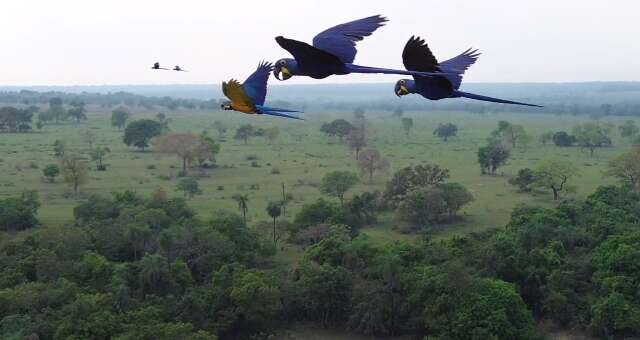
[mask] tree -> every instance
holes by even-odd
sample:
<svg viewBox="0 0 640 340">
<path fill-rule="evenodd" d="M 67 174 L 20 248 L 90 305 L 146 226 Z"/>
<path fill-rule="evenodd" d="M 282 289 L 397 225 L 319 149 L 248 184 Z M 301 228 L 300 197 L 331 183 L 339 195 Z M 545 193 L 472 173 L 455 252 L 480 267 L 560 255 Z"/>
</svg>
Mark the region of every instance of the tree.
<svg viewBox="0 0 640 340">
<path fill-rule="evenodd" d="M 256 131 L 255 127 L 249 124 L 243 124 L 245 125 L 241 125 L 236 131 L 236 133 L 233 139 L 245 141 L 244 142 L 245 146 L 248 142 L 248 138 L 255 136 L 256 132 Z"/>
<path fill-rule="evenodd" d="M 79 155 L 75 154 L 65 154 L 61 159 L 61 168 L 64 180 L 68 183 L 73 187 L 74 194 L 77 196 L 80 186 L 86 183 L 88 179 L 87 164 L 83 161 Z"/>
<path fill-rule="evenodd" d="M 328 123 L 324 123 L 321 128 L 321 131 L 329 136 L 337 136 L 341 144 L 343 142 L 343 138 L 349 134 L 354 128 L 352 124 L 347 121 L 343 119 L 338 119 Z"/>
<path fill-rule="evenodd" d="M 85 142 L 89 145 L 89 149 L 91 149 L 93 148 L 93 144 L 95 143 L 97 138 L 96 134 L 92 131 L 91 130 L 87 130 L 82 133 L 82 137 Z"/>
<path fill-rule="evenodd" d="M 454 218 L 459 210 L 465 205 L 473 201 L 474 199 L 473 195 L 469 191 L 469 190 L 460 183 L 451 182 L 439 185 L 439 189 L 441 190 L 443 198 L 445 202 L 445 206 L 449 216 L 449 218 Z"/>
<path fill-rule="evenodd" d="M 182 177 L 178 182 L 176 187 L 176 191 L 182 191 L 185 198 L 193 198 L 197 194 L 201 194 L 202 192 L 199 187 L 199 185 L 196 179 L 192 177 Z"/>
<path fill-rule="evenodd" d="M 394 109 L 392 113 L 392 117 L 397 118 L 401 118 L 403 116 L 404 112 L 404 110 L 400 107 L 398 107 Z"/>
<path fill-rule="evenodd" d="M 273 127 L 265 130 L 265 137 L 269 142 L 269 144 L 272 144 L 277 140 L 280 133 L 278 127 Z"/>
<path fill-rule="evenodd" d="M 511 144 L 512 148 L 516 148 L 518 142 L 522 140 L 526 135 L 526 133 L 523 126 L 510 123 L 506 121 L 500 121 L 498 124 L 498 128 L 492 132 L 489 138 L 489 143 L 496 143 L 502 141 Z"/>
<path fill-rule="evenodd" d="M 549 131 L 548 131 L 539 136 L 539 140 L 541 144 L 546 145 L 551 142 L 553 141 L 554 133 L 555 132 Z"/>
<path fill-rule="evenodd" d="M 121 107 L 119 107 L 112 111 L 111 119 L 111 124 L 113 127 L 117 127 L 119 130 L 123 129 L 126 125 L 127 120 L 130 118 L 130 111 L 125 107 L 119 106 Z"/>
<path fill-rule="evenodd" d="M 217 120 L 213 122 L 212 127 L 217 131 L 218 135 L 219 138 L 223 137 L 227 130 L 227 129 L 226 125 L 221 121 Z"/>
<path fill-rule="evenodd" d="M 9 231 L 22 230 L 38 226 L 37 213 L 40 203 L 36 192 L 25 192 L 19 197 L 12 197 L 4 199 L 0 199 L 0 230 L 5 231 Z"/>
<path fill-rule="evenodd" d="M 220 151 L 221 147 L 210 137 L 204 132 L 200 136 L 201 142 L 196 150 L 196 159 L 200 167 L 206 167 L 208 162 L 215 162 L 215 157 Z"/>
<path fill-rule="evenodd" d="M 202 156 L 203 148 L 209 146 L 209 144 L 197 135 L 185 133 L 164 134 L 156 139 L 153 147 L 154 157 L 161 157 L 168 154 L 175 156 L 182 161 L 182 170 L 181 175 L 187 175 L 187 168 L 199 155 Z"/>
<path fill-rule="evenodd" d="M 494 142 L 486 146 L 478 148 L 478 161 L 481 167 L 482 174 L 488 173 L 492 175 L 496 172 L 497 168 L 505 164 L 510 155 L 510 150 L 506 147 L 500 143 Z"/>
<path fill-rule="evenodd" d="M 536 167 L 533 186 L 541 188 L 550 189 L 553 193 L 553 199 L 557 201 L 560 197 L 560 193 L 566 192 L 572 189 L 568 184 L 569 179 L 579 174 L 578 168 L 574 166 L 571 162 L 565 161 L 560 161 L 550 160 L 542 163 Z"/>
<path fill-rule="evenodd" d="M 523 168 L 518 171 L 517 176 L 512 178 L 508 181 L 511 185 L 518 186 L 520 192 L 531 192 L 531 186 L 535 180 L 535 171 L 529 168 Z"/>
<path fill-rule="evenodd" d="M 54 164 L 49 164 L 43 168 L 43 174 L 47 179 L 50 183 L 56 182 L 55 181 L 55 177 L 57 177 L 60 173 L 60 169 L 58 165 Z"/>
<path fill-rule="evenodd" d="M 49 100 L 49 110 L 47 114 L 50 118 L 50 120 L 54 120 L 56 124 L 58 124 L 60 120 L 64 120 L 66 118 L 67 114 L 66 110 L 64 108 L 62 99 L 58 97 L 54 97 Z"/>
<path fill-rule="evenodd" d="M 19 109 L 12 107 L 7 106 L 0 108 L 0 131 L 17 132 L 26 132 L 31 130 L 31 124 L 33 113 L 30 109 Z"/>
<path fill-rule="evenodd" d="M 403 129 L 404 129 L 406 136 L 409 136 L 410 130 L 413 128 L 414 124 L 413 119 L 408 117 L 403 117 L 401 120 Z"/>
<path fill-rule="evenodd" d="M 321 192 L 330 196 L 336 197 L 340 200 L 340 204 L 343 205 L 344 201 L 344 197 L 345 193 L 358 183 L 358 176 L 354 173 L 347 171 L 335 171 L 328 173 L 323 177 L 322 182 L 320 188 Z"/>
<path fill-rule="evenodd" d="M 366 110 L 362 107 L 357 107 L 353 112 L 354 119 L 356 120 L 360 120 L 365 118 L 365 116 Z"/>
<path fill-rule="evenodd" d="M 167 117 L 164 113 L 160 112 L 155 116 L 157 121 L 159 122 L 162 128 L 161 129 L 161 133 L 166 133 L 170 131 L 169 124 L 171 121 L 171 119 Z"/>
<path fill-rule="evenodd" d="M 247 220 L 246 218 L 246 214 L 248 210 L 248 205 L 249 199 L 247 194 L 236 194 L 232 196 L 232 199 L 236 201 L 238 205 L 238 208 L 241 212 L 243 216 L 244 223 L 246 224 Z"/>
<path fill-rule="evenodd" d="M 54 155 L 58 158 L 62 158 L 65 154 L 65 143 L 61 140 L 56 140 L 53 145 Z"/>
<path fill-rule="evenodd" d="M 618 178 L 624 185 L 626 185 L 636 192 L 640 192 L 640 148 L 634 146 L 634 148 L 610 160 L 608 164 L 608 168 L 605 172 L 606 177 L 607 176 Z"/>
<path fill-rule="evenodd" d="M 104 159 L 106 156 L 110 151 L 111 150 L 107 147 L 101 147 L 99 146 L 91 150 L 90 155 L 91 159 L 95 162 L 96 162 L 96 168 L 98 171 L 102 171 L 106 170 L 106 166 L 103 163 Z"/>
<path fill-rule="evenodd" d="M 266 210 L 269 215 L 273 220 L 273 240 L 274 244 L 277 243 L 276 232 L 276 221 L 278 217 L 280 217 L 282 210 L 282 203 L 280 202 L 270 202 L 267 206 Z"/>
<path fill-rule="evenodd" d="M 382 172 L 388 170 L 389 166 L 389 163 L 387 159 L 383 157 L 379 151 L 375 149 L 369 149 L 362 152 L 358 160 L 358 166 L 363 174 L 367 174 L 369 178 L 369 183 L 373 183 L 373 176 L 375 172 Z"/>
<path fill-rule="evenodd" d="M 143 151 L 148 146 L 150 141 L 153 137 L 159 136 L 162 132 L 162 125 L 157 121 L 149 119 L 140 119 L 142 120 L 137 120 L 130 123 L 126 127 L 123 139 L 124 143 L 128 146 L 132 145 L 139 148 Z"/>
<path fill-rule="evenodd" d="M 355 150 L 356 160 L 360 159 L 359 158 L 359 154 L 362 149 L 367 145 L 367 134 L 365 125 L 361 124 L 360 126 L 351 130 L 347 136 L 347 140 L 351 149 Z"/>
<path fill-rule="evenodd" d="M 610 128 L 605 125 L 589 122 L 577 126 L 573 129 L 573 133 L 579 146 L 582 148 L 588 148 L 590 151 L 590 155 L 592 158 L 596 148 L 607 146 L 611 145 L 611 140 L 609 137 Z"/>
<path fill-rule="evenodd" d="M 439 124 L 439 125 L 433 132 L 434 135 L 439 137 L 443 139 L 443 141 L 447 142 L 449 137 L 452 137 L 457 135 L 457 133 L 458 129 L 456 125 L 451 123 L 446 123 L 448 124 Z"/>
<path fill-rule="evenodd" d="M 437 187 L 418 187 L 413 189 L 404 196 L 398 207 L 397 211 L 401 219 L 416 225 L 423 225 L 438 222 L 443 214 L 447 212 L 446 203 L 441 189 Z"/>
<path fill-rule="evenodd" d="M 87 120 L 85 105 L 85 103 L 81 101 L 74 101 L 69 104 L 72 108 L 68 110 L 67 115 L 72 118 L 76 120 L 76 124 L 79 124 L 81 120 Z"/>
<path fill-rule="evenodd" d="M 406 167 L 397 171 L 391 180 L 387 184 L 384 195 L 387 200 L 394 201 L 400 201 L 412 190 L 418 188 L 432 187 L 444 183 L 450 176 L 449 170 L 436 165 L 427 164 L 410 167 Z"/>
<path fill-rule="evenodd" d="M 567 132 L 563 131 L 559 131 L 559 132 L 554 133 L 552 139 L 554 144 L 559 147 L 569 147 L 573 145 L 576 141 L 576 140 L 575 136 L 570 136 Z"/>
<path fill-rule="evenodd" d="M 618 127 L 618 128 L 622 137 L 631 137 L 631 138 L 638 134 L 640 130 L 633 120 L 628 120 L 623 124 Z"/>
</svg>

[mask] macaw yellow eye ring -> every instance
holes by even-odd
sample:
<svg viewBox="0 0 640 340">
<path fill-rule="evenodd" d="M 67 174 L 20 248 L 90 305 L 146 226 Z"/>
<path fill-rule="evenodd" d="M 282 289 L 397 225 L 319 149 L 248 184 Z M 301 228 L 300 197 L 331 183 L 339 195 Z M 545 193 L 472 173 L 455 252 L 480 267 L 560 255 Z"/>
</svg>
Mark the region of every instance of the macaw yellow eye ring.
<svg viewBox="0 0 640 340">
<path fill-rule="evenodd" d="M 281 66 L 285 66 L 286 65 L 286 61 L 282 60 L 279 62 Z"/>
<path fill-rule="evenodd" d="M 400 82 L 398 82 L 402 85 L 405 85 L 405 81 L 404 80 L 400 80 Z"/>
</svg>

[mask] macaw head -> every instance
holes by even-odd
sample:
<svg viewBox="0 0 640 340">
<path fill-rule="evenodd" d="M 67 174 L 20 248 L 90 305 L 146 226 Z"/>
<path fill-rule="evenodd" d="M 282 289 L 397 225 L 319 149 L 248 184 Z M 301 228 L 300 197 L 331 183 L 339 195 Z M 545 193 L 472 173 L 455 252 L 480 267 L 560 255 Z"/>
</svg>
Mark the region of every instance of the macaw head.
<svg viewBox="0 0 640 340">
<path fill-rule="evenodd" d="M 397 81 L 395 85 L 394 91 L 397 96 L 400 97 L 411 93 L 413 91 L 411 91 L 414 87 L 414 81 L 409 79 L 402 79 L 398 81 Z"/>
<path fill-rule="evenodd" d="M 279 80 L 287 80 L 297 73 L 298 66 L 296 60 L 288 58 L 279 59 L 275 64 L 273 71 L 275 77 Z M 283 74 L 281 79 L 280 74 Z"/>
<path fill-rule="evenodd" d="M 230 102 L 226 102 L 226 103 L 221 104 L 221 109 L 224 110 L 233 110 L 233 108 Z"/>
</svg>

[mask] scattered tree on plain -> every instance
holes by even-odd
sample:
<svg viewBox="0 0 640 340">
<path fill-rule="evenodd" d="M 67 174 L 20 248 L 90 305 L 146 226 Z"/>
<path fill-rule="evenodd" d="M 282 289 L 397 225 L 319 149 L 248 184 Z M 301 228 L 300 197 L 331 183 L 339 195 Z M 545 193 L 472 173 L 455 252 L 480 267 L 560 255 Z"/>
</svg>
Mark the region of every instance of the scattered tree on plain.
<svg viewBox="0 0 640 340">
<path fill-rule="evenodd" d="M 66 145 L 65 147 L 65 142 L 61 140 L 56 140 L 53 145 L 53 149 L 55 157 L 60 158 L 64 156 L 65 155 Z"/>
<path fill-rule="evenodd" d="M 499 167 L 505 164 L 508 159 L 510 155 L 510 150 L 501 143 L 493 142 L 486 146 L 478 148 L 478 161 L 481 167 L 481 173 L 494 175 Z"/>
<path fill-rule="evenodd" d="M 570 161 L 562 161 L 550 160 L 542 163 L 535 168 L 534 182 L 532 185 L 538 188 L 546 189 L 552 191 L 554 200 L 559 200 L 561 193 L 569 192 L 573 190 L 573 187 L 568 184 L 570 179 L 579 173 L 578 169 Z"/>
<path fill-rule="evenodd" d="M 618 127 L 619 130 L 622 137 L 625 137 L 632 138 L 636 136 L 640 130 L 636 124 L 635 121 L 631 120 L 627 120 L 627 121 Z"/>
<path fill-rule="evenodd" d="M 163 127 L 159 122 L 149 119 L 143 119 L 130 122 L 125 129 L 123 140 L 127 146 L 134 146 L 141 149 L 143 152 L 149 145 L 151 139 L 161 134 Z"/>
<path fill-rule="evenodd" d="M 43 168 L 43 174 L 47 180 L 51 183 L 55 182 L 55 177 L 57 177 L 60 173 L 60 168 L 58 165 L 54 164 L 49 164 Z"/>
<path fill-rule="evenodd" d="M 274 244 L 277 243 L 277 235 L 276 230 L 277 224 L 276 226 L 277 218 L 281 216 L 282 210 L 282 203 L 280 202 L 270 202 L 267 206 L 266 210 L 268 214 L 273 220 L 273 240 Z"/>
<path fill-rule="evenodd" d="M 76 120 L 76 124 L 79 124 L 81 120 L 87 120 L 85 105 L 85 103 L 81 101 L 72 101 L 69 105 L 72 107 L 67 111 L 67 115 L 72 118 Z"/>
<path fill-rule="evenodd" d="M 218 134 L 218 138 L 222 138 L 225 134 L 227 130 L 227 128 L 225 124 L 221 121 L 217 120 L 212 123 L 212 127 L 215 129 Z"/>
<path fill-rule="evenodd" d="M 344 203 L 344 194 L 348 191 L 359 182 L 358 176 L 354 173 L 347 171 L 334 171 L 328 173 L 322 178 L 322 182 L 320 188 L 321 192 L 330 196 L 338 197 L 341 205 L 345 204 Z"/>
<path fill-rule="evenodd" d="M 500 121 L 498 124 L 498 128 L 492 132 L 489 138 L 489 143 L 495 143 L 504 142 L 510 144 L 512 148 L 516 148 L 519 142 L 527 135 L 525 130 L 522 125 L 518 125 L 505 121 Z"/>
<path fill-rule="evenodd" d="M 337 136 L 342 145 L 343 138 L 349 134 L 355 127 L 347 121 L 343 119 L 338 119 L 328 123 L 324 123 L 320 130 L 324 133 L 329 136 Z"/>
<path fill-rule="evenodd" d="M 446 142 L 448 141 L 448 138 L 456 136 L 457 134 L 458 129 L 456 125 L 451 123 L 448 123 L 444 124 L 439 124 L 439 125 L 433 132 L 434 135 L 442 139 Z"/>
<path fill-rule="evenodd" d="M 412 167 L 406 167 L 397 171 L 392 178 L 387 184 L 384 195 L 386 200 L 393 202 L 401 201 L 408 193 L 410 191 L 416 188 L 436 186 L 445 182 L 450 177 L 450 173 L 448 169 L 442 168 L 438 165 L 425 164 L 427 165 L 419 165 Z"/>
<path fill-rule="evenodd" d="M 518 187 L 520 192 L 529 192 L 533 189 L 531 187 L 535 180 L 535 175 L 536 175 L 535 171 L 529 168 L 523 168 L 518 171 L 517 176 L 512 178 L 508 181 L 510 184 Z"/>
<path fill-rule="evenodd" d="M 280 133 L 280 130 L 277 128 L 279 127 L 273 127 L 265 130 L 265 135 L 264 133 L 265 138 L 269 141 L 269 144 L 273 144 L 278 138 Z"/>
<path fill-rule="evenodd" d="M 555 133 L 554 132 L 552 139 L 554 144 L 559 147 L 569 147 L 576 143 L 576 137 L 568 134 L 568 133 L 564 131 L 560 131 Z"/>
<path fill-rule="evenodd" d="M 546 145 L 552 142 L 553 142 L 554 132 L 552 131 L 548 131 L 539 136 L 539 142 L 544 145 Z"/>
<path fill-rule="evenodd" d="M 204 140 L 199 136 L 187 133 L 173 133 L 171 134 L 166 134 L 159 137 L 155 140 L 153 148 L 154 157 L 161 157 L 165 155 L 173 155 L 181 159 L 182 165 L 181 177 L 187 175 L 187 169 L 191 162 L 201 157 L 206 158 L 209 156 L 203 156 L 203 152 L 210 151 L 211 144 Z"/>
<path fill-rule="evenodd" d="M 607 176 L 618 178 L 622 183 L 636 192 L 640 192 L 640 148 L 634 146 L 634 148 L 610 160 L 608 164 L 608 168 L 605 172 L 606 177 Z"/>
<path fill-rule="evenodd" d="M 189 198 L 189 199 L 193 198 L 197 194 L 201 194 L 202 192 L 196 179 L 192 177 L 184 177 L 180 178 L 176 186 L 176 191 L 182 191 L 185 198 Z"/>
<path fill-rule="evenodd" d="M 106 170 L 106 165 L 103 163 L 105 158 L 110 151 L 112 151 L 107 147 L 103 147 L 99 146 L 91 150 L 90 155 L 91 159 L 95 162 L 96 162 L 96 168 L 98 171 L 102 171 Z"/>
<path fill-rule="evenodd" d="M 125 107 L 121 106 L 112 111 L 112 114 L 110 119 L 111 123 L 112 126 L 117 128 L 121 130 L 125 127 L 127 122 L 131 115 L 130 110 Z"/>
<path fill-rule="evenodd" d="M 96 142 L 97 138 L 96 133 L 90 130 L 85 130 L 81 135 L 83 140 L 88 144 L 90 150 L 91 149 L 92 149 L 95 142 Z"/>
<path fill-rule="evenodd" d="M 248 209 L 248 205 L 249 199 L 247 194 L 236 194 L 232 196 L 232 199 L 237 202 L 238 206 L 238 208 L 242 214 L 244 222 L 245 224 L 247 221 L 246 216 Z"/>
<path fill-rule="evenodd" d="M 8 106 L 4 107 L 0 108 L 0 131 L 13 132 L 27 132 L 31 130 L 31 125 L 33 113 L 30 109 L 18 109 L 14 107 Z"/>
<path fill-rule="evenodd" d="M 234 139 L 243 141 L 245 145 L 248 144 L 248 139 L 255 136 L 257 131 L 253 125 L 249 124 L 244 124 L 237 128 L 234 138 Z"/>
<path fill-rule="evenodd" d="M 358 161 L 360 152 L 367 144 L 367 133 L 365 124 L 360 124 L 359 126 L 351 130 L 347 136 L 347 140 L 351 149 L 355 150 L 355 157 Z"/>
<path fill-rule="evenodd" d="M 386 172 L 389 168 L 389 161 L 381 155 L 379 151 L 375 149 L 367 149 L 361 153 L 358 162 L 358 166 L 360 169 L 362 174 L 366 174 L 369 179 L 369 183 L 373 183 L 373 175 L 377 172 Z"/>
<path fill-rule="evenodd" d="M 413 119 L 408 117 L 403 117 L 401 120 L 403 129 L 404 129 L 406 137 L 407 136 L 409 136 L 410 132 L 414 125 Z"/>
<path fill-rule="evenodd" d="M 596 148 L 610 146 L 612 142 L 609 136 L 610 131 L 610 127 L 600 124 L 589 122 L 577 126 L 573 129 L 573 133 L 575 136 L 577 142 L 580 147 L 589 149 L 591 158 L 592 157 Z"/>
<path fill-rule="evenodd" d="M 73 189 L 74 195 L 78 195 L 80 187 L 86 183 L 88 179 L 87 165 L 85 161 L 83 161 L 80 155 L 66 153 L 60 160 L 61 164 L 61 168 L 63 176 L 65 182 L 71 185 Z"/>
</svg>

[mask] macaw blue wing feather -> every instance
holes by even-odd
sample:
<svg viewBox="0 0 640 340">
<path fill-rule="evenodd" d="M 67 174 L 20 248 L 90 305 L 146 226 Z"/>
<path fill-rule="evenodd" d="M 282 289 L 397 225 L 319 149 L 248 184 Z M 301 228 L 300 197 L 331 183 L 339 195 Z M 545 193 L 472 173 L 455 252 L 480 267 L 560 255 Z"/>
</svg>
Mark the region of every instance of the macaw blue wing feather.
<svg viewBox="0 0 640 340">
<path fill-rule="evenodd" d="M 476 62 L 481 53 L 476 50 L 469 49 L 457 56 L 448 60 L 444 61 L 439 64 L 440 67 L 443 72 L 449 72 L 457 74 L 450 76 L 447 77 L 451 82 L 455 90 L 459 88 L 462 80 L 462 76 L 468 68 Z"/>
<path fill-rule="evenodd" d="M 461 91 L 454 91 L 454 97 L 460 97 L 478 100 L 498 103 L 519 105 L 535 107 L 543 107 L 543 106 L 514 101 L 507 100 L 496 98 L 480 95 L 475 94 Z"/>
<path fill-rule="evenodd" d="M 273 65 L 270 63 L 262 61 L 258 66 L 255 72 L 248 77 L 242 85 L 245 92 L 252 100 L 255 105 L 260 105 L 264 104 L 266 96 L 267 88 L 267 83 L 270 73 L 273 69 Z"/>
<path fill-rule="evenodd" d="M 257 106 L 257 110 L 260 112 L 261 111 L 276 111 L 294 113 L 303 113 L 303 111 L 294 110 L 278 108 L 276 108 L 260 105 L 262 106 Z"/>
<path fill-rule="evenodd" d="M 438 76 L 438 77 L 452 75 L 451 73 L 435 72 L 408 71 L 402 70 L 390 69 L 373 67 L 363 66 L 351 64 L 346 64 L 347 70 L 352 73 L 364 73 L 369 74 L 373 73 L 386 74 L 391 74 L 406 75 L 427 77 Z"/>
<path fill-rule="evenodd" d="M 388 20 L 380 15 L 373 16 L 353 21 L 335 26 L 324 31 L 315 36 L 313 40 L 313 46 L 335 55 L 344 63 L 353 63 L 356 53 L 355 43 L 362 40 L 367 36 L 370 36 L 375 30 L 384 25 Z"/>
<path fill-rule="evenodd" d="M 259 114 L 263 114 L 268 115 L 281 117 L 294 119 L 301 120 L 305 120 L 302 118 L 298 117 L 294 115 L 288 114 L 286 113 L 298 112 L 300 111 L 283 110 L 275 108 L 270 109 L 272 110 L 261 110 L 260 109 Z"/>
</svg>

